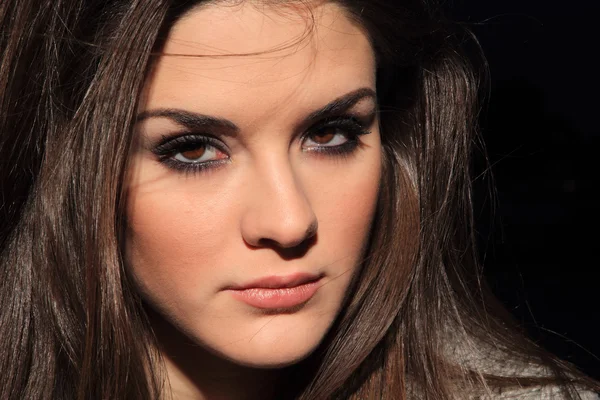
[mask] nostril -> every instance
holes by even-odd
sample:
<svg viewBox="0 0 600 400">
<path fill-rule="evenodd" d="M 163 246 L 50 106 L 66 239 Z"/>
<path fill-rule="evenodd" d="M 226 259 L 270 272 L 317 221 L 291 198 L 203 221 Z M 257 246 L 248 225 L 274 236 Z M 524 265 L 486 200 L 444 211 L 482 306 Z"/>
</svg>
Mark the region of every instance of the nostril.
<svg viewBox="0 0 600 400">
<path fill-rule="evenodd" d="M 297 243 L 291 243 L 283 244 L 275 240 L 264 238 L 259 240 L 259 247 L 269 248 L 277 252 L 283 259 L 287 260 L 299 258 L 303 257 L 308 251 L 312 247 L 317 243 L 317 237 L 316 230 L 309 232 L 309 235 L 306 235 L 304 239 L 296 242 Z"/>
<path fill-rule="evenodd" d="M 258 244 L 260 246 L 269 247 L 290 248 L 294 248 L 302 245 L 307 242 L 316 235 L 318 227 L 316 220 L 313 220 L 308 227 L 304 231 L 289 229 L 282 228 L 276 233 L 259 239 Z"/>
</svg>

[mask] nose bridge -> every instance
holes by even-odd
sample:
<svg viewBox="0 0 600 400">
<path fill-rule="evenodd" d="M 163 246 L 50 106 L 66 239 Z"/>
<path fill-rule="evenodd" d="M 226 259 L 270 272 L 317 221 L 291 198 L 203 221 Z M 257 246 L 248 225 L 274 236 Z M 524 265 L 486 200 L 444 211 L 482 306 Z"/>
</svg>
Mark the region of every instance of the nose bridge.
<svg viewBox="0 0 600 400">
<path fill-rule="evenodd" d="M 262 242 L 273 242 L 282 247 L 292 247 L 300 244 L 316 232 L 317 221 L 309 199 L 287 155 L 271 153 L 269 155 L 258 160 L 254 164 L 254 183 L 250 185 L 251 191 L 248 195 L 251 199 L 242 221 L 242 233 L 246 242 L 254 246 L 260 246 Z"/>
</svg>

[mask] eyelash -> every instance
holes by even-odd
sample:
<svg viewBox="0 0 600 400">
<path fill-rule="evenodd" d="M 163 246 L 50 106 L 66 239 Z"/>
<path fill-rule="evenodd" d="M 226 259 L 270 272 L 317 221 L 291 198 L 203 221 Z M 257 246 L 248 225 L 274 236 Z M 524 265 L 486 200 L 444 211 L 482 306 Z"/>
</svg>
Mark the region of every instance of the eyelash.
<svg viewBox="0 0 600 400">
<path fill-rule="evenodd" d="M 309 137 L 323 130 L 330 128 L 338 129 L 346 135 L 347 141 L 341 145 L 317 147 L 313 149 L 304 151 L 316 153 L 326 156 L 346 156 L 350 154 L 360 146 L 359 137 L 371 133 L 367 129 L 366 124 L 355 117 L 351 116 L 344 116 L 326 119 L 302 135 L 301 140 L 303 142 Z"/>
<path fill-rule="evenodd" d="M 196 149 L 203 145 L 210 146 L 228 155 L 227 147 L 219 140 L 211 136 L 186 132 L 176 136 L 166 136 L 151 150 L 158 158 L 159 162 L 174 170 L 186 173 L 202 172 L 217 168 L 229 162 L 230 158 L 193 163 L 179 161 L 174 158 L 176 154 Z M 304 150 L 305 152 L 318 154 L 318 156 L 343 157 L 347 156 L 354 152 L 360 145 L 359 137 L 371 133 L 367 129 L 366 124 L 353 116 L 343 116 L 325 119 L 311 128 L 300 137 L 301 143 L 311 136 L 327 129 L 337 129 L 346 136 L 347 141 L 340 145 L 316 147 Z"/>
</svg>

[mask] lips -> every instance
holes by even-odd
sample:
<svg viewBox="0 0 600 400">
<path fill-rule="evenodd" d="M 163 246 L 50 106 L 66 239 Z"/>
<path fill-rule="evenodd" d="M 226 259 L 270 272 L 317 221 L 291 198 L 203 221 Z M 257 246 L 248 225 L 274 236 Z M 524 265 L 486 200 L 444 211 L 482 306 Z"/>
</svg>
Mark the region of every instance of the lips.
<svg viewBox="0 0 600 400">
<path fill-rule="evenodd" d="M 321 285 L 320 282 L 322 275 L 317 275 L 301 273 L 285 276 L 272 276 L 266 277 L 238 286 L 229 287 L 226 290 L 230 292 L 233 297 L 253 307 L 261 309 L 283 309 L 295 307 L 307 302 L 315 295 Z"/>
<path fill-rule="evenodd" d="M 303 273 L 297 273 L 292 275 L 282 276 L 271 276 L 258 279 L 239 286 L 233 286 L 227 288 L 233 290 L 260 289 L 275 289 L 290 288 L 316 281 L 322 278 L 322 275 Z"/>
</svg>

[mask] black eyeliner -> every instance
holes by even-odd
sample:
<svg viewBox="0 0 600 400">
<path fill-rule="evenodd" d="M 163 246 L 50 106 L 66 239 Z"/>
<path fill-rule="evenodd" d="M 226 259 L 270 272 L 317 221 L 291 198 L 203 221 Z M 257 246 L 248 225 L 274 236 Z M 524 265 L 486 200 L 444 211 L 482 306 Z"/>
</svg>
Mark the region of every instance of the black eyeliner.
<svg viewBox="0 0 600 400">
<path fill-rule="evenodd" d="M 372 133 L 368 129 L 374 118 L 374 114 L 366 118 L 358 118 L 352 115 L 344 115 L 336 117 L 331 117 L 317 124 L 306 132 L 302 137 L 302 141 L 321 130 L 329 128 L 336 128 L 347 134 L 347 141 L 341 145 L 331 146 L 316 146 L 305 151 L 311 153 L 317 153 L 324 156 L 343 156 L 348 155 L 360 147 L 360 141 L 358 137 Z"/>
<path fill-rule="evenodd" d="M 152 147 L 151 151 L 158 157 L 158 161 L 170 169 L 184 173 L 207 172 L 230 162 L 230 158 L 197 162 L 185 162 L 174 159 L 175 154 L 191 151 L 203 146 L 210 146 L 229 156 L 229 149 L 222 141 L 210 135 L 187 132 L 183 132 L 175 135 L 163 136 L 159 142 Z M 326 129 L 337 129 L 346 136 L 347 141 L 342 144 L 333 146 L 315 146 L 303 151 L 324 157 L 339 157 L 348 156 L 362 145 L 358 137 L 372 133 L 368 128 L 372 123 L 376 113 L 371 113 L 365 117 L 348 114 L 328 117 L 314 125 L 301 136 L 301 143 L 309 137 Z"/>
<path fill-rule="evenodd" d="M 225 164 L 229 163 L 229 159 L 215 160 L 193 163 L 188 163 L 179 161 L 170 157 L 160 161 L 169 168 L 179 172 L 187 174 L 191 174 L 199 172 L 208 172 L 214 170 L 219 167 Z"/>
<path fill-rule="evenodd" d="M 182 133 L 175 136 L 164 136 L 159 143 L 152 148 L 152 152 L 160 158 L 168 157 L 180 152 L 183 152 L 193 150 L 201 146 L 210 146 L 214 147 L 220 151 L 226 153 L 228 153 L 225 145 L 219 140 L 209 136 L 190 133 Z"/>
<path fill-rule="evenodd" d="M 152 153 L 158 157 L 158 161 L 170 169 L 186 174 L 213 170 L 229 162 L 229 158 L 224 159 L 196 162 L 183 162 L 175 159 L 173 156 L 180 153 L 197 149 L 203 146 L 215 147 L 219 151 L 229 155 L 227 147 L 223 142 L 213 137 L 202 134 L 185 132 L 172 136 L 163 136 L 161 140 L 151 148 Z"/>
</svg>

